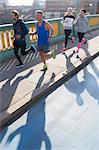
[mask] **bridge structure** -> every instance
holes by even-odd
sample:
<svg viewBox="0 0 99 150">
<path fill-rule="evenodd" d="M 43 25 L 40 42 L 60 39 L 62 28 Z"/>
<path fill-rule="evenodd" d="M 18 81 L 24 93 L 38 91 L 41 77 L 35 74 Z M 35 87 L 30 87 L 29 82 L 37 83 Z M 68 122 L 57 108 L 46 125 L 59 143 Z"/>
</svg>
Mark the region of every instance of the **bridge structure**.
<svg viewBox="0 0 99 150">
<path fill-rule="evenodd" d="M 68 49 L 63 56 L 60 52 L 60 51 L 63 46 L 64 42 L 64 38 L 63 27 L 61 23 L 61 18 L 54 19 L 48 20 L 53 26 L 55 28 L 56 36 L 52 39 L 51 40 L 50 45 L 50 49 L 55 48 L 57 52 L 57 56 L 55 60 L 54 61 L 51 57 L 47 61 L 48 65 L 48 69 L 46 73 L 43 73 L 39 70 L 41 70 L 43 64 L 42 63 L 38 57 L 38 53 L 34 56 L 32 52 L 26 56 L 22 57 L 25 67 L 21 68 L 17 70 L 15 67 L 17 61 L 14 56 L 13 47 L 13 42 L 11 38 L 12 35 L 13 37 L 13 28 L 11 24 L 4 25 L 0 25 L 0 63 L 1 61 L 0 68 L 0 89 L 1 87 L 0 96 L 0 126 L 3 127 L 8 124 L 12 121 L 16 119 L 16 115 L 18 117 L 28 109 L 37 99 L 65 82 L 75 75 L 78 72 L 86 66 L 94 59 L 99 56 L 99 15 L 97 14 L 98 15 L 86 16 L 88 17 L 89 25 L 89 29 L 87 34 L 86 35 L 87 40 L 88 38 L 88 43 L 82 46 L 79 53 L 79 59 L 76 59 L 76 54 L 73 54 L 73 50 L 74 50 L 78 47 L 76 47 L 78 39 L 76 37 L 76 41 L 73 45 L 69 40 Z M 36 35 L 32 35 L 34 36 L 27 36 L 27 48 L 29 48 L 31 44 L 34 44 L 36 47 L 36 43 L 37 39 Z M 26 22 L 27 26 L 28 26 L 30 31 L 35 31 L 35 22 Z"/>
</svg>

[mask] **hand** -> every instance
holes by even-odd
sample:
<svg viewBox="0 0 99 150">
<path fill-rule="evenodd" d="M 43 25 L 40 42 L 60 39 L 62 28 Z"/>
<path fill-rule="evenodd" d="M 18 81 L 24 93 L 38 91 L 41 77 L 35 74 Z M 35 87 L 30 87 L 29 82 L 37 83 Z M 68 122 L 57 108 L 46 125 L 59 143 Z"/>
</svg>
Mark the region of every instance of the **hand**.
<svg viewBox="0 0 99 150">
<path fill-rule="evenodd" d="M 13 40 L 15 38 L 13 37 L 9 37 Z"/>
<path fill-rule="evenodd" d="M 17 40 L 21 39 L 21 35 L 15 35 L 15 37 Z"/>
</svg>

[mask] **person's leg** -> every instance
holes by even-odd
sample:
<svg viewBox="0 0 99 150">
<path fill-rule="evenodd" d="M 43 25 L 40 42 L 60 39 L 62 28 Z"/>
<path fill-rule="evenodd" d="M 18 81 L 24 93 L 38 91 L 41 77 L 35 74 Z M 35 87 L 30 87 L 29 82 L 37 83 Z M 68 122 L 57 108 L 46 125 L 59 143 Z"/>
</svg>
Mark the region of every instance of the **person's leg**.
<svg viewBox="0 0 99 150">
<path fill-rule="evenodd" d="M 65 30 L 65 49 L 67 47 L 68 41 L 69 35 L 70 37 L 71 30 Z"/>
<path fill-rule="evenodd" d="M 41 51 L 39 53 L 41 59 L 44 64 L 43 69 L 41 69 L 41 71 L 45 71 L 49 68 L 48 67 L 46 63 L 46 59 L 48 58 L 47 54 Z"/>
<path fill-rule="evenodd" d="M 78 32 L 79 44 L 78 42 L 77 49 L 78 47 L 77 52 L 79 52 L 80 47 L 81 49 L 82 44 L 82 40 L 84 36 L 84 33 Z"/>
<path fill-rule="evenodd" d="M 47 53 L 49 52 L 48 45 L 41 45 L 43 46 L 38 46 L 38 48 L 39 54 L 41 59 L 44 64 L 43 69 L 40 71 L 44 71 L 48 69 L 46 62 L 46 59 L 50 58 L 49 57 L 49 55 Z"/>
<path fill-rule="evenodd" d="M 78 53 L 82 45 L 82 40 L 84 36 L 84 33 L 78 32 L 79 43 L 77 45 L 77 53 Z M 79 58 L 78 54 L 76 57 L 77 58 Z"/>
<path fill-rule="evenodd" d="M 66 49 L 68 42 L 68 38 L 71 32 L 71 30 L 65 30 L 67 29 L 64 30 L 65 36 L 65 48 L 62 49 L 62 51 L 63 53 Z"/>
<path fill-rule="evenodd" d="M 18 53 L 19 47 L 15 41 L 14 42 L 14 53 L 16 57 L 19 62 L 19 65 L 22 65 L 23 63 Z"/>
<path fill-rule="evenodd" d="M 78 32 L 79 43 L 80 42 L 82 42 L 82 38 L 83 38 L 85 33 L 82 33 Z"/>
<path fill-rule="evenodd" d="M 41 59 L 44 64 L 46 64 L 46 60 L 47 58 L 46 54 L 41 51 L 39 53 Z"/>
<path fill-rule="evenodd" d="M 25 55 L 29 52 L 26 52 L 26 41 L 22 41 L 21 46 L 21 54 L 23 55 Z"/>
<path fill-rule="evenodd" d="M 67 36 L 67 30 L 64 30 L 65 36 L 65 47 L 66 49 L 68 39 Z"/>
<path fill-rule="evenodd" d="M 34 53 L 37 51 L 35 47 L 33 46 L 35 45 L 31 45 L 31 47 L 27 49 L 26 48 L 26 41 L 24 41 L 26 40 L 22 41 L 21 46 L 21 53 L 22 55 L 26 55 L 27 54 L 31 51 Z"/>
<path fill-rule="evenodd" d="M 82 36 L 82 42 L 81 40 L 82 44 L 86 44 L 87 43 L 87 39 L 85 37 L 84 39 L 85 33 L 83 33 Z"/>
</svg>

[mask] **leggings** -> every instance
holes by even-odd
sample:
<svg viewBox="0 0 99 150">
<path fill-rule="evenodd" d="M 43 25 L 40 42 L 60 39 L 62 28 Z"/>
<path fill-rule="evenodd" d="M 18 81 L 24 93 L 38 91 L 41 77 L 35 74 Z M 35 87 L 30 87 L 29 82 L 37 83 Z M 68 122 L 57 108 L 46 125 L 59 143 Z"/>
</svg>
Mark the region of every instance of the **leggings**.
<svg viewBox="0 0 99 150">
<path fill-rule="evenodd" d="M 85 33 L 78 32 L 79 43 L 80 42 L 82 41 L 82 38 L 84 38 Z"/>
<path fill-rule="evenodd" d="M 66 29 L 64 30 L 65 36 L 65 49 L 68 43 L 68 37 L 69 37 L 72 30 Z"/>
</svg>

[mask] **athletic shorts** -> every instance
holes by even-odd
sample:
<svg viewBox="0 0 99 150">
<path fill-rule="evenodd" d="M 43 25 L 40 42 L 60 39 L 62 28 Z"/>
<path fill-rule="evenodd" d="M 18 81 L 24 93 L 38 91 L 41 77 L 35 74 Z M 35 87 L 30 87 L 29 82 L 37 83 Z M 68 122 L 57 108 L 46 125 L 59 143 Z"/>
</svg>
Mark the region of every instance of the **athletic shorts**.
<svg viewBox="0 0 99 150">
<path fill-rule="evenodd" d="M 38 45 L 38 51 L 41 52 L 48 53 L 49 51 L 49 46 L 47 45 Z"/>
</svg>

